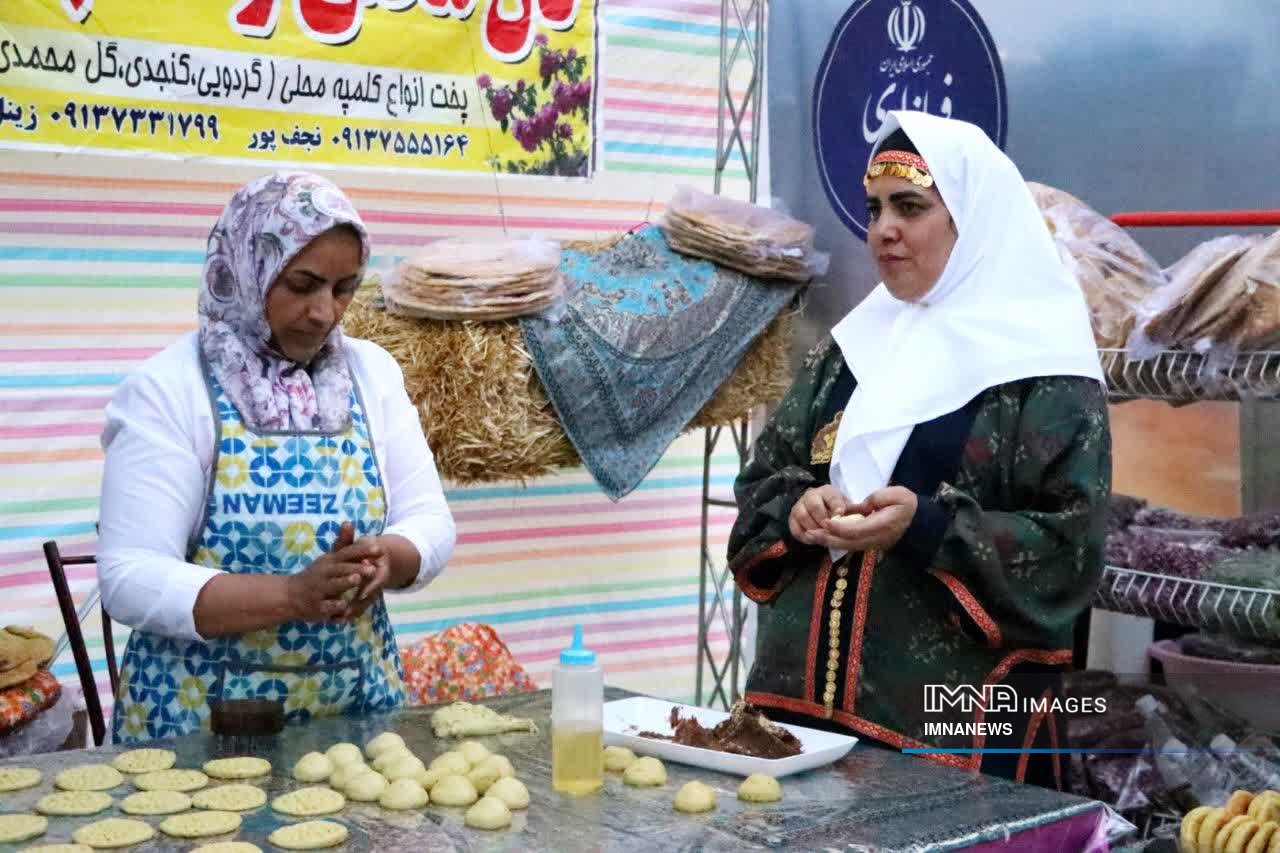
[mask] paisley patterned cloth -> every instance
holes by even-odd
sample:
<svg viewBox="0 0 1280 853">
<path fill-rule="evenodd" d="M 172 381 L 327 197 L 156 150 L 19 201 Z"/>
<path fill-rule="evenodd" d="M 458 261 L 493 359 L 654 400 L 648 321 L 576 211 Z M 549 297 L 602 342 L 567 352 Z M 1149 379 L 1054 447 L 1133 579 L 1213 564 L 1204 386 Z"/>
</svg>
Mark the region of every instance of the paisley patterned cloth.
<svg viewBox="0 0 1280 853">
<path fill-rule="evenodd" d="M 112 729 L 116 742 L 172 737 L 209 727 L 211 700 L 255 698 L 283 702 L 288 723 L 303 723 L 316 716 L 383 711 L 399 706 L 404 700 L 403 675 L 386 603 L 381 598 L 354 622 L 291 622 L 241 635 L 192 642 L 135 629 L 124 652 Z M 343 520 L 353 521 L 357 539 L 382 534 L 386 517 L 386 498 L 357 387 L 353 387 L 345 407 L 351 416 L 349 427 L 337 432 L 263 432 L 250 429 L 216 379 L 209 382 L 218 425 L 214 473 L 204 521 L 187 557 L 193 563 L 237 574 L 290 575 L 301 571 L 333 547 Z"/>
<path fill-rule="evenodd" d="M 405 676 L 405 683 L 410 703 L 429 705 L 458 701 L 472 701 L 515 693 L 535 691 L 537 687 L 492 627 L 482 624 L 466 623 L 451 626 L 440 633 L 429 636 L 400 650 Z"/>
<path fill-rule="evenodd" d="M 613 500 L 621 499 L 639 484 L 686 425 L 730 375 L 749 346 L 796 293 L 796 288 L 758 281 L 737 272 L 673 252 L 658 228 L 647 228 L 599 252 L 564 251 L 560 268 L 567 281 L 567 309 L 558 315 L 525 317 L 520 322 L 534 365 L 567 434 L 601 489 Z"/>
<path fill-rule="evenodd" d="M 41 668 L 31 679 L 0 691 L 0 736 L 5 735 L 19 728 L 37 717 L 57 702 L 62 693 L 62 688 L 56 678 L 47 670 Z"/>
<path fill-rule="evenodd" d="M 342 429 L 350 422 L 349 400 L 352 384 L 339 325 L 335 326 L 318 355 L 305 367 L 289 360 L 270 347 L 271 332 L 264 311 L 266 294 L 284 267 L 315 238 L 339 225 L 349 225 L 358 232 L 362 245 L 362 263 L 368 262 L 369 242 L 365 227 L 351 203 L 335 185 L 321 177 L 302 172 L 281 172 L 251 182 L 232 197 L 210 235 L 199 297 L 200 347 L 206 363 L 251 427 L 262 429 Z"/>
</svg>

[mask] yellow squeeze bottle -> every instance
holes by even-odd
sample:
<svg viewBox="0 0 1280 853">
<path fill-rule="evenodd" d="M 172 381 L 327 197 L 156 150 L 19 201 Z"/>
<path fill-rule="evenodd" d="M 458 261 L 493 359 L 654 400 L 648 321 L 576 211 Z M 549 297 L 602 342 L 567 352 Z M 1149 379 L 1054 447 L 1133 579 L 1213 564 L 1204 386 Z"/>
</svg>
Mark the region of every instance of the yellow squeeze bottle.
<svg viewBox="0 0 1280 853">
<path fill-rule="evenodd" d="M 572 645 L 562 651 L 553 672 L 551 729 L 552 733 L 552 784 L 556 791 L 572 794 L 586 794 L 602 788 L 604 779 L 602 706 L 603 702 L 602 671 L 593 652 L 584 647 L 582 625 L 575 625 Z"/>
</svg>

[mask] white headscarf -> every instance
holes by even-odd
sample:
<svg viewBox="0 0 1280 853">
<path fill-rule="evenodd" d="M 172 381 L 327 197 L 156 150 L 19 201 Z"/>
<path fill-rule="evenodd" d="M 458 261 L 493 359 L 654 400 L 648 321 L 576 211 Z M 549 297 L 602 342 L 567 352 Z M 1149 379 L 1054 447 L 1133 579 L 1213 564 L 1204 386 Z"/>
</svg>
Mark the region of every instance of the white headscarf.
<svg viewBox="0 0 1280 853">
<path fill-rule="evenodd" d="M 887 484 L 914 426 L 960 409 L 986 389 L 1019 379 L 1060 374 L 1104 380 L 1082 290 L 1063 264 L 1026 184 L 1013 162 L 974 124 L 911 111 L 894 111 L 882 127 L 877 148 L 889 134 L 901 127 L 924 158 L 957 228 L 958 238 L 939 280 L 921 302 L 913 304 L 894 299 L 883 283 L 834 327 L 832 334 L 858 383 L 837 430 L 831 469 L 831 482 L 849 501 L 860 502 Z"/>
</svg>

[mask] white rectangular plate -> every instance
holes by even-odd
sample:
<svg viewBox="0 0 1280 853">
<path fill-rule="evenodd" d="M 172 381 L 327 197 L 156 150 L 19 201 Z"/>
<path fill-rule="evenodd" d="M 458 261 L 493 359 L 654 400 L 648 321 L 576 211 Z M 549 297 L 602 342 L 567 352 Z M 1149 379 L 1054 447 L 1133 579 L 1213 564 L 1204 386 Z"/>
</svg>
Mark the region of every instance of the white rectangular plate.
<svg viewBox="0 0 1280 853">
<path fill-rule="evenodd" d="M 830 764 L 845 756 L 857 742 L 857 738 L 803 727 L 779 724 L 800 739 L 803 752 L 798 755 L 780 759 L 763 759 L 687 746 L 640 736 L 639 732 L 648 731 L 666 735 L 671 735 L 670 716 L 671 708 L 679 708 L 682 717 L 693 717 L 708 729 L 730 717 L 727 712 L 676 704 L 648 697 L 633 697 L 605 703 L 603 707 L 603 730 L 606 745 L 626 746 L 638 754 L 742 776 L 759 773 L 779 778 Z"/>
</svg>

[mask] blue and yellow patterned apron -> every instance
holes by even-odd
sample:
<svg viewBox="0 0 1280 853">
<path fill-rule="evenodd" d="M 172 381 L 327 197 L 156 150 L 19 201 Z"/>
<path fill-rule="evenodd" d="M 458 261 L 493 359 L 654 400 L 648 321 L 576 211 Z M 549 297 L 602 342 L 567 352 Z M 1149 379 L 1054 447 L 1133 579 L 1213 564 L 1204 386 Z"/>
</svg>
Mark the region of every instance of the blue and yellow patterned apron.
<svg viewBox="0 0 1280 853">
<path fill-rule="evenodd" d="M 113 733 L 117 743 L 178 736 L 209 726 L 210 702 L 222 698 L 259 698 L 283 701 L 289 723 L 341 713 L 365 713 L 393 708 L 404 701 L 403 673 L 390 620 L 381 598 L 353 623 L 290 622 L 246 634 L 204 641 L 179 640 L 140 630 L 133 631 L 124 654 L 113 718 Z M 344 521 L 354 522 L 357 538 L 380 534 L 385 524 L 385 493 L 358 389 L 353 388 L 351 426 L 339 433 L 250 431 L 233 403 L 205 371 L 218 430 L 205 522 L 188 549 L 188 561 L 233 573 L 286 576 L 302 571 L 331 548 Z"/>
</svg>

